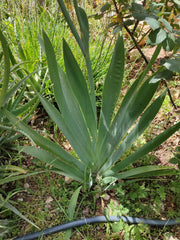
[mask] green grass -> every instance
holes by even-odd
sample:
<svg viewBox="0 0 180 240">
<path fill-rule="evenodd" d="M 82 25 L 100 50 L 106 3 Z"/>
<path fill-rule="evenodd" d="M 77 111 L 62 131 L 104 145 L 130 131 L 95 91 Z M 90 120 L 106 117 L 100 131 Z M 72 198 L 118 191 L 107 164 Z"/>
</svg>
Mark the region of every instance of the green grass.
<svg viewBox="0 0 180 240">
<path fill-rule="evenodd" d="M 57 1 L 53 0 L 54 1 L 45 1 L 47 7 L 41 7 L 38 5 L 38 1 L 17 1 L 10 1 L 7 7 L 6 1 L 2 1 L 2 4 L 0 8 L 0 13 L 2 20 L 1 24 L 5 34 L 10 42 L 10 46 L 13 52 L 16 53 L 16 57 L 18 61 L 23 63 L 23 68 L 30 72 L 39 69 L 39 72 L 34 76 L 37 81 L 44 86 L 46 94 L 52 96 L 52 88 L 46 73 L 47 64 L 43 53 L 38 41 L 38 35 L 41 34 L 42 29 L 46 29 L 45 30 L 53 44 L 57 57 L 58 61 L 62 67 L 64 66 L 63 62 L 62 45 L 62 38 L 65 38 L 70 46 L 82 69 L 85 63 L 83 59 L 82 54 L 72 36 L 69 29 L 66 24 L 58 7 Z M 107 70 L 111 51 L 111 37 L 107 36 L 105 40 L 102 31 L 102 24 L 91 18 L 90 31 L 92 33 L 90 38 L 92 48 L 90 50 L 93 66 L 95 68 L 94 73 L 101 81 L 105 75 Z M 82 4 L 88 12 L 88 15 L 91 16 L 93 12 L 92 6 L 88 7 L 83 0 Z M 99 61 L 99 56 L 101 53 L 104 57 L 103 62 Z M 101 45 L 104 40 L 105 44 L 101 52 Z M 31 87 L 29 91 L 32 91 Z M 103 73 L 102 70 L 102 65 L 103 67 Z M 75 23 L 76 19 L 74 19 Z"/>
</svg>

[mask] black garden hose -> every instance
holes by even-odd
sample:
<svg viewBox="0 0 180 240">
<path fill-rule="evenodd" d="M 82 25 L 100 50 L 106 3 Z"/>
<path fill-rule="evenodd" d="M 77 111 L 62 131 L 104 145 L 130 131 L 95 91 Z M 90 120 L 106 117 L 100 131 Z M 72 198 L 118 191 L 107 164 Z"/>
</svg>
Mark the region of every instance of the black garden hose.
<svg viewBox="0 0 180 240">
<path fill-rule="evenodd" d="M 62 231 L 64 231 L 68 229 L 78 227 L 84 225 L 96 223 L 119 222 L 117 221 L 122 220 L 127 223 L 134 224 L 143 223 L 148 225 L 161 226 L 166 226 L 180 224 L 180 218 L 172 220 L 173 219 L 167 220 L 156 220 L 139 218 L 126 216 L 119 216 L 121 217 L 111 216 L 108 217 L 104 216 L 95 216 L 97 217 L 86 218 L 70 222 L 60 225 L 55 226 L 47 229 L 30 234 L 26 235 L 22 237 L 15 238 L 14 240 L 29 240 L 36 239 L 43 236 L 55 233 Z"/>
</svg>

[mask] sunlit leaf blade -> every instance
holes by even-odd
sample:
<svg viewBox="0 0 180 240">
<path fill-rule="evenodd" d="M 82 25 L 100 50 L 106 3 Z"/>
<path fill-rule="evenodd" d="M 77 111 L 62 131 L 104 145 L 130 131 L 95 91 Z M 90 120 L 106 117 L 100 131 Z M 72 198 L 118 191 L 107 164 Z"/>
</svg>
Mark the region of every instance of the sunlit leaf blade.
<svg viewBox="0 0 180 240">
<path fill-rule="evenodd" d="M 109 128 L 112 118 L 115 106 L 117 102 L 120 92 L 123 78 L 124 70 L 124 46 L 123 39 L 122 35 L 119 35 L 114 51 L 111 61 L 109 69 L 107 74 L 105 80 L 103 91 L 102 104 L 102 108 L 100 118 L 99 130 L 98 141 L 100 141 L 101 142 L 105 134 L 109 129 Z"/>
<path fill-rule="evenodd" d="M 8 104 L 8 110 L 12 111 L 17 108 L 24 96 L 24 94 L 26 87 L 26 83 L 24 83 L 19 92 L 19 95 L 18 93 L 16 99 L 11 103 L 13 104 Z M 8 101 L 11 102 L 11 101 L 12 100 Z"/>
<path fill-rule="evenodd" d="M 123 100 L 127 103 L 125 105 L 123 102 L 119 110 L 107 135 L 102 146 L 101 155 L 102 159 L 106 159 L 109 158 L 127 132 L 128 130 L 137 119 L 147 106 L 151 100 L 158 86 L 158 83 L 150 84 L 150 79 L 148 79 L 140 88 L 138 91 L 134 92 L 133 93 L 132 89 L 128 90 L 134 94 L 127 94 Z"/>
<path fill-rule="evenodd" d="M 96 119 L 96 106 L 95 91 L 93 75 L 90 58 L 89 55 L 88 42 L 84 42 L 87 41 L 89 38 L 89 29 L 88 20 L 84 10 L 80 10 L 80 9 L 77 4 L 77 1 L 75 0 L 73 1 L 76 12 L 77 17 L 80 25 L 81 30 L 83 34 L 84 38 L 83 38 L 81 39 L 78 33 L 64 4 L 64 1 L 62 0 L 57 0 L 62 11 L 65 19 L 69 26 L 71 30 L 71 31 L 75 38 L 84 56 L 86 64 L 88 76 L 88 83 L 90 91 L 90 95 L 93 109 L 93 111 Z"/>
<path fill-rule="evenodd" d="M 70 129 L 71 127 L 72 134 L 76 135 L 76 141 L 78 141 L 82 144 L 83 151 L 85 150 L 86 151 L 86 155 L 82 156 L 91 164 L 93 157 L 93 151 L 92 144 L 86 123 L 84 119 L 80 108 L 76 98 L 75 97 L 67 79 L 65 74 L 62 69 L 58 66 L 55 55 L 54 50 L 50 41 L 48 37 L 44 31 L 43 33 L 44 44 L 45 48 L 46 54 L 51 81 L 53 82 L 54 86 L 54 92 L 56 100 L 63 117 L 66 121 L 69 126 Z M 74 145 L 76 144 L 74 143 L 70 143 Z M 81 156 L 83 155 L 82 153 Z"/>
<path fill-rule="evenodd" d="M 43 53 L 47 53 L 45 51 L 44 41 L 40 35 L 38 33 L 38 40 L 40 45 L 43 52 Z"/>
<path fill-rule="evenodd" d="M 54 90 L 55 98 L 60 109 L 63 107 L 62 98 L 61 96 L 62 90 L 60 82 L 59 72 L 58 69 L 58 65 L 56 59 L 56 58 L 53 47 L 48 37 L 44 31 L 43 30 L 43 35 L 44 45 L 43 45 L 47 59 L 49 72 L 52 83 L 53 81 L 54 86 Z"/>
<path fill-rule="evenodd" d="M 132 144 L 145 130 L 150 124 L 158 112 L 160 108 L 161 107 L 165 97 L 166 91 L 165 91 L 151 104 L 143 114 L 138 122 L 123 141 L 120 146 L 113 154 L 109 159 L 102 169 L 101 172 L 106 171 L 109 167 L 114 165 L 116 162 L 122 155 Z"/>
<path fill-rule="evenodd" d="M 63 175 L 69 175 L 72 178 L 77 181 L 80 181 L 80 183 L 83 179 L 82 169 L 78 168 L 73 164 L 70 165 L 72 166 L 69 166 L 63 162 L 59 161 L 60 160 L 48 152 L 43 149 L 32 146 L 25 146 L 21 148 L 21 151 L 26 153 L 36 158 L 37 158 L 43 162 L 52 166 L 56 168 L 61 171 Z M 77 159 L 76 161 L 78 161 Z M 64 174 L 63 173 L 64 171 Z"/>
<path fill-rule="evenodd" d="M 122 161 L 112 168 L 113 173 L 114 172 L 118 172 L 129 166 L 131 164 L 137 161 L 137 160 L 141 158 L 148 153 L 152 151 L 165 141 L 167 139 L 180 128 L 180 122 L 179 122 L 166 130 L 160 134 L 152 140 L 147 143 L 142 147 L 138 150 Z"/>
<path fill-rule="evenodd" d="M 89 94 L 86 81 L 81 70 L 74 57 L 68 45 L 64 39 L 63 44 L 64 60 L 65 64 L 66 72 L 70 86 L 80 106 L 88 127 L 94 140 L 96 139 L 97 130 L 96 123 L 96 119 L 95 119 Z"/>
<path fill-rule="evenodd" d="M 13 55 L 13 54 L 10 48 L 9 49 L 9 54 L 10 60 L 13 66 L 14 69 L 15 66 L 19 66 L 21 64 L 23 63 L 21 63 L 17 64 L 17 62 L 14 56 Z M 16 71 L 16 72 L 20 79 L 23 79 L 24 78 L 24 74 L 21 68 L 18 68 Z"/>
</svg>

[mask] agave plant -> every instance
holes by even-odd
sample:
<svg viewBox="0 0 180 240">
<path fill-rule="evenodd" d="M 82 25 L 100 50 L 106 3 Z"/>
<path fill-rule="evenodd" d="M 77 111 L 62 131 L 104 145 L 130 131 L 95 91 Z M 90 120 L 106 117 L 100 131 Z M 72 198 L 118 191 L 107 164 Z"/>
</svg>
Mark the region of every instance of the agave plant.
<svg viewBox="0 0 180 240">
<path fill-rule="evenodd" d="M 116 107 L 120 94 L 124 70 L 125 53 L 122 33 L 118 36 L 109 68 L 104 82 L 104 86 L 102 96 L 102 103 L 99 121 L 97 121 L 96 104 L 93 75 L 89 53 L 89 29 L 88 20 L 85 11 L 81 8 L 77 6 L 77 2 L 74 0 L 74 5 L 81 32 L 81 38 L 71 19 L 62 0 L 57 0 L 60 6 L 66 20 L 76 40 L 79 45 L 85 59 L 87 69 L 87 79 L 86 79 L 66 41 L 63 39 L 63 49 L 65 68 L 65 73 L 57 62 L 53 47 L 46 33 L 43 30 L 43 38 L 39 38 L 42 47 L 46 55 L 50 77 L 54 87 L 54 93 L 58 108 L 48 102 L 41 94 L 37 92 L 38 97 L 49 115 L 65 136 L 76 153 L 76 157 L 67 152 L 58 144 L 42 136 L 22 122 L 4 108 L 3 111 L 16 128 L 30 138 L 39 147 L 33 146 L 24 146 L 21 150 L 35 157 L 52 166 L 61 174 L 69 177 L 80 182 L 86 187 L 91 187 L 94 183 L 100 179 L 105 183 L 110 183 L 119 179 L 154 176 L 170 174 L 175 174 L 178 172 L 170 167 L 154 166 L 145 166 L 136 168 L 126 169 L 132 164 L 157 147 L 176 131 L 180 128 L 180 122 L 160 134 L 123 160 L 121 160 L 121 156 L 146 129 L 159 111 L 165 97 L 166 91 L 155 99 L 153 97 L 160 82 L 151 80 L 154 75 L 147 77 L 147 75 L 157 57 L 161 48 L 160 44 L 157 48 L 149 64 L 129 89 L 117 111 Z"/>
</svg>

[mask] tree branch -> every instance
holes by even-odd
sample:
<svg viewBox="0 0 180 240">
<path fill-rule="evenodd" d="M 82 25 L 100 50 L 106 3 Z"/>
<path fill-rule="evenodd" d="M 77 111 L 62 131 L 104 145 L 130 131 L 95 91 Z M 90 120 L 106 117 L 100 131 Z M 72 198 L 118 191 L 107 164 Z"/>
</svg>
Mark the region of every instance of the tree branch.
<svg viewBox="0 0 180 240">
<path fill-rule="evenodd" d="M 127 32 L 130 36 L 132 40 L 134 43 L 135 47 L 136 47 L 143 58 L 146 64 L 150 63 L 149 62 L 148 60 L 142 51 L 135 38 L 134 37 L 134 31 L 135 31 L 138 24 L 138 21 L 137 21 L 133 30 L 133 32 L 130 31 L 127 25 L 123 24 L 125 25 L 123 25 Z M 172 106 L 176 109 L 177 109 L 177 107 L 172 97 L 170 90 L 166 81 L 164 79 L 163 82 L 165 85 L 167 89 L 168 93 Z M 115 7 L 116 13 L 119 15 L 120 14 L 117 6 L 116 0 L 113 0 L 113 2 Z M 143 1 L 143 6 L 147 5 L 146 4 L 146 0 Z M 154 71 L 151 67 L 151 71 L 154 72 Z"/>
</svg>

